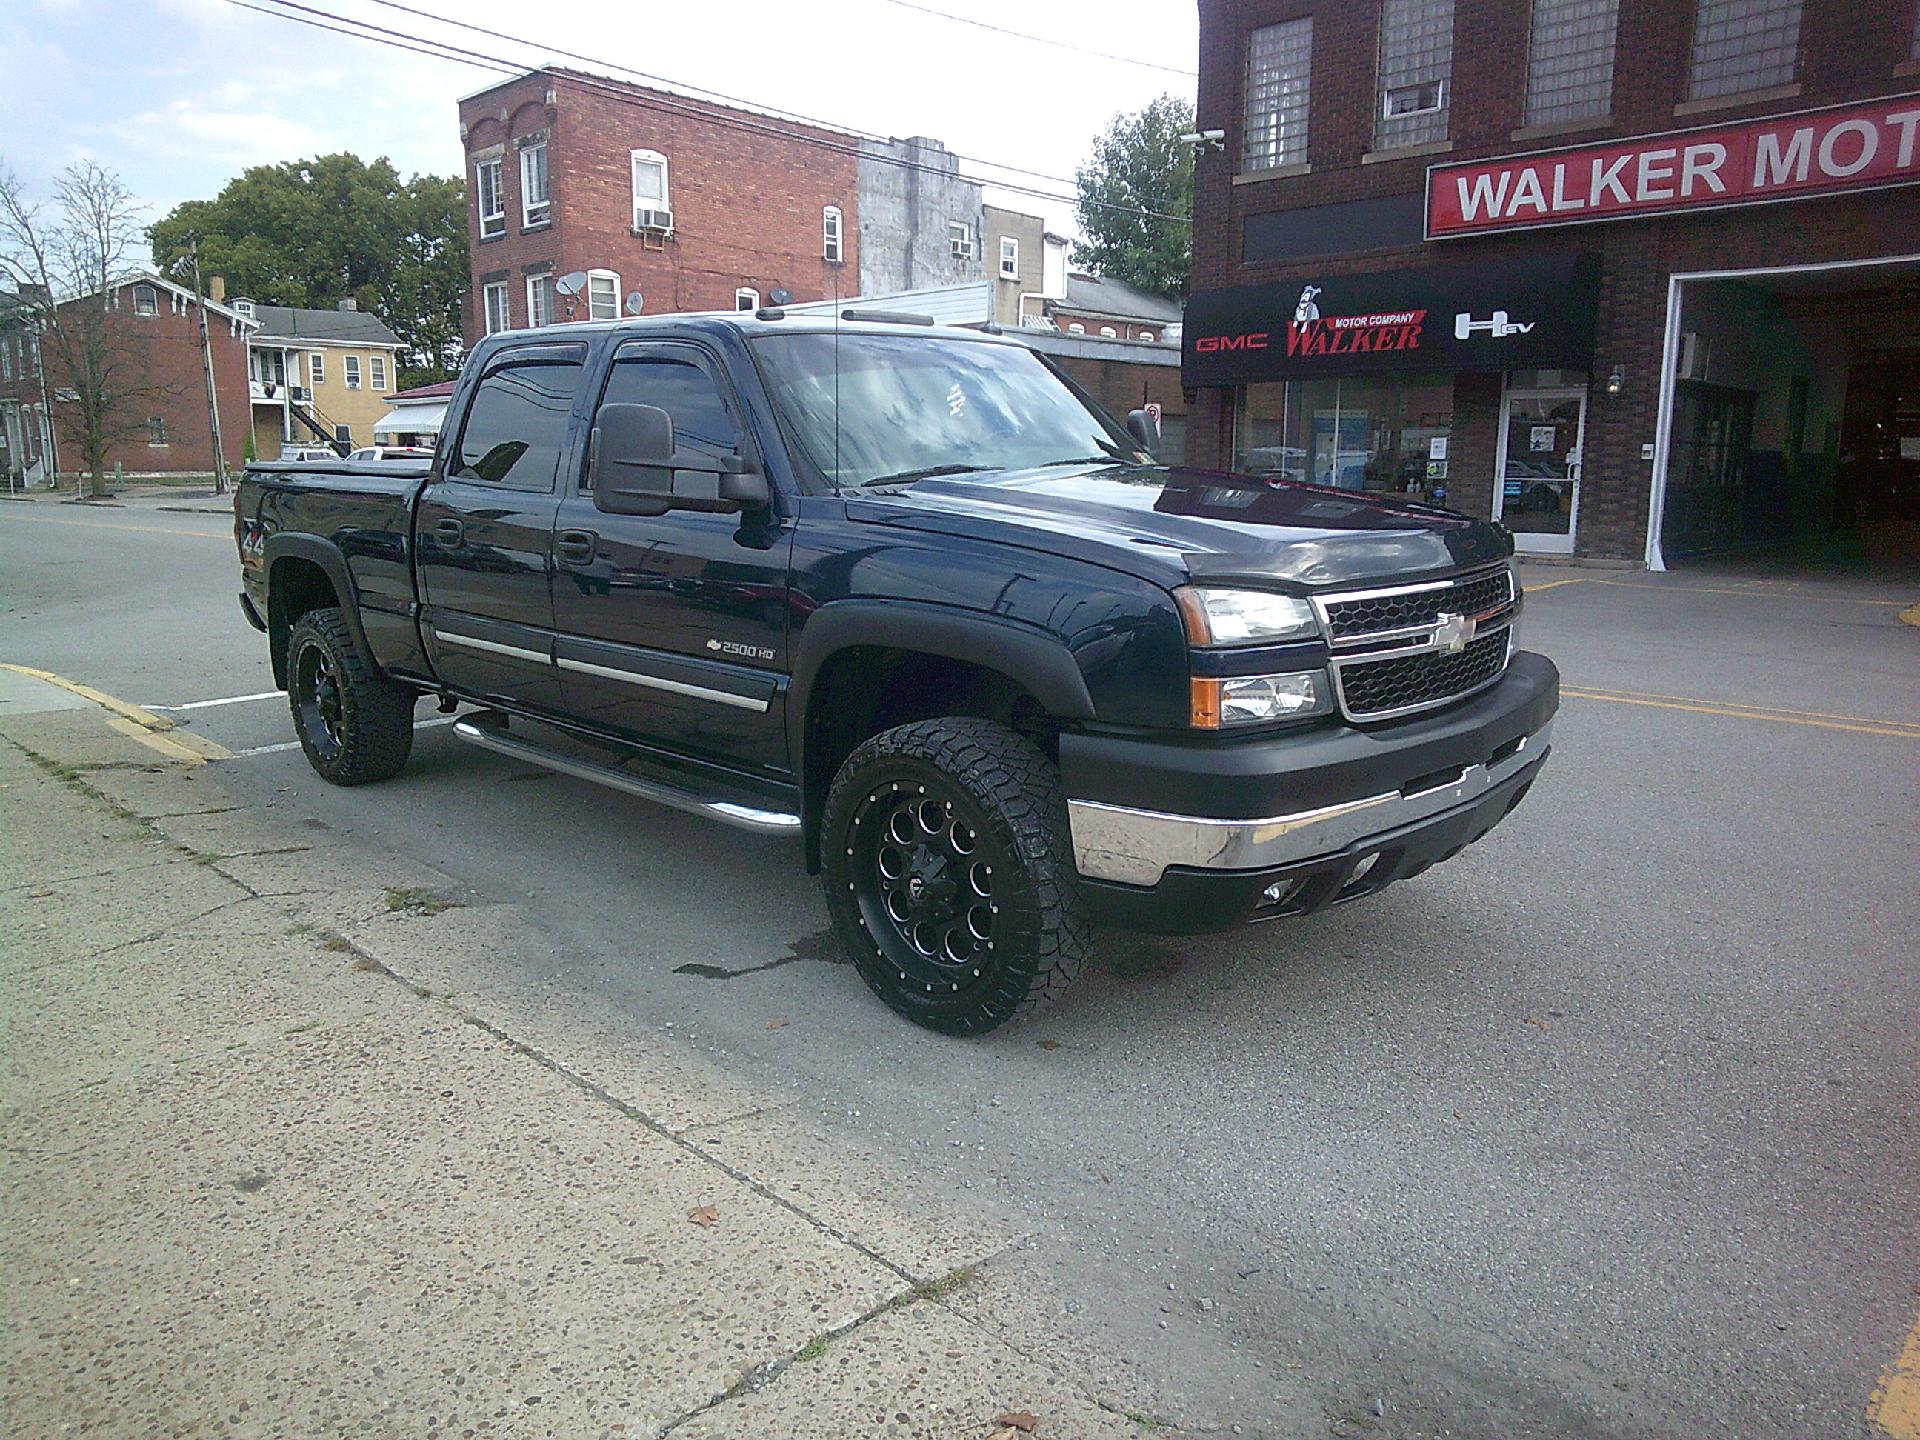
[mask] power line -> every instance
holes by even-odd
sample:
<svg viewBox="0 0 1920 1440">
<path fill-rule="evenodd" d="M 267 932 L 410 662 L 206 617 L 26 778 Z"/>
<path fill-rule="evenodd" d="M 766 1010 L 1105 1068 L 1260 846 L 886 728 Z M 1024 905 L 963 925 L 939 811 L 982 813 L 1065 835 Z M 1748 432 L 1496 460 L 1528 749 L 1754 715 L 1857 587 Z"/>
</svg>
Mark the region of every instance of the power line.
<svg viewBox="0 0 1920 1440">
<path fill-rule="evenodd" d="M 1197 79 L 1197 71 L 1159 64 L 1029 33 L 914 3 L 910 0 L 886 0 L 891 4 L 930 16 L 1042 45 L 1110 61 Z"/>
<path fill-rule="evenodd" d="M 743 106 L 756 113 L 862 138 L 877 143 L 891 143 L 892 137 L 773 106 L 722 91 L 682 81 L 617 62 L 531 40 L 393 0 L 367 0 L 374 4 L 437 23 L 670 87 L 687 93 L 686 98 L 708 97 L 727 104 Z M 1077 183 L 1066 176 L 1032 170 L 984 158 L 951 152 L 960 161 L 1007 173 L 1064 185 Z M 939 173 L 936 167 L 921 167 L 924 171 Z M 370 22 L 350 21 L 364 26 Z M 1001 186 L 999 181 L 983 182 Z M 1039 197 L 1073 199 L 1077 197 Z"/>
<path fill-rule="evenodd" d="M 274 9 L 248 0 L 226 0 L 234 6 L 349 37 L 509 75 L 518 75 L 539 67 L 324 10 L 290 0 L 266 0 Z M 869 153 L 853 145 L 756 123 L 749 116 L 714 113 L 705 102 L 689 97 L 633 94 L 631 88 L 596 76 L 569 72 L 572 81 L 631 107 L 687 117 L 918 172 L 950 177 L 952 171 L 895 156 Z M 975 178 L 975 182 L 1034 198 L 1090 207 L 1138 217 L 1191 225 L 1190 217 L 1088 199 L 1003 180 Z M 955 156 L 956 160 L 1069 184 L 1066 179 L 972 157 Z M 859 133 L 820 120 L 798 117 L 807 124 L 859 139 Z M 546 48 L 540 42 L 504 35 L 508 42 L 538 50 Z"/>
</svg>

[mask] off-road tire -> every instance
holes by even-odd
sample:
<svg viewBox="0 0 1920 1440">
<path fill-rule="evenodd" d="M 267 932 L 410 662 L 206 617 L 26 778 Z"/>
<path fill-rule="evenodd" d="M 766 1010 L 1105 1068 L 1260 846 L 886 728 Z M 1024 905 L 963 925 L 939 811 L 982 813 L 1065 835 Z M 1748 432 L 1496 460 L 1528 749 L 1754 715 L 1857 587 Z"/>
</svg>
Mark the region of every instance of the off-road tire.
<svg viewBox="0 0 1920 1440">
<path fill-rule="evenodd" d="M 292 625 L 288 640 L 287 689 L 296 732 L 309 762 L 321 777 L 334 785 L 353 786 L 389 779 L 406 765 L 413 739 L 413 714 L 418 692 L 377 674 L 359 654 L 340 608 L 330 607 L 307 611 Z"/>
<path fill-rule="evenodd" d="M 1072 865 L 1068 821 L 1057 768 L 1032 741 L 988 720 L 951 717 L 900 726 L 869 739 L 848 756 L 829 789 L 822 822 L 823 880 L 835 927 L 865 982 L 892 1009 L 921 1026 L 946 1034 L 978 1035 L 1031 1012 L 1063 993 L 1079 971 L 1092 936 Z M 933 912 L 946 931 L 894 915 L 940 887 L 954 886 L 953 904 L 964 907 L 959 926 Z M 892 868 L 922 879 L 910 902 L 900 877 L 889 878 L 881 853 L 890 851 Z M 895 842 L 896 825 L 912 835 L 912 842 Z"/>
</svg>

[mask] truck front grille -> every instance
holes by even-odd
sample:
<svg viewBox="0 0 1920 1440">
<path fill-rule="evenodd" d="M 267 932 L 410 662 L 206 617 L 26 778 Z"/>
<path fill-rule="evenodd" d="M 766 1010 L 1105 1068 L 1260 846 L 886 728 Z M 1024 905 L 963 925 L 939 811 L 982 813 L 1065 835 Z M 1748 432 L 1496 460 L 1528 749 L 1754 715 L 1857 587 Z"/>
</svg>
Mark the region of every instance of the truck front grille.
<svg viewBox="0 0 1920 1440">
<path fill-rule="evenodd" d="M 1330 640 L 1335 697 L 1343 716 L 1354 721 L 1381 721 L 1437 708 L 1461 699 L 1497 681 L 1507 665 L 1519 600 L 1510 567 L 1503 565 L 1450 580 L 1320 597 L 1314 601 Z"/>
<path fill-rule="evenodd" d="M 1472 616 L 1486 624 L 1514 603 L 1512 572 L 1504 565 L 1495 570 L 1428 585 L 1362 594 L 1350 597 L 1331 596 L 1322 602 L 1330 639 L 1337 645 L 1356 643 L 1434 625 L 1442 613 L 1449 612 Z"/>
<path fill-rule="evenodd" d="M 1342 711 L 1353 720 L 1381 719 L 1431 708 L 1461 698 L 1494 681 L 1504 670 L 1508 658 L 1509 630 L 1505 628 L 1478 637 L 1456 654 L 1431 651 L 1394 658 L 1335 666 L 1336 691 Z"/>
</svg>

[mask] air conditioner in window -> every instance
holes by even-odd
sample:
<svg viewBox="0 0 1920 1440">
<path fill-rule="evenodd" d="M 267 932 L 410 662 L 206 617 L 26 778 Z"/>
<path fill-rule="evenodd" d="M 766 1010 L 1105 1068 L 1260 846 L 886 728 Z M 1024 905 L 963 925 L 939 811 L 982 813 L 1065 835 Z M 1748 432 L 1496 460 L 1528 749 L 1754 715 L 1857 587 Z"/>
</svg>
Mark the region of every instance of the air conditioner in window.
<svg viewBox="0 0 1920 1440">
<path fill-rule="evenodd" d="M 289 398 L 296 403 L 310 403 L 312 398 L 311 389 L 299 386 L 290 386 L 289 391 Z"/>
<path fill-rule="evenodd" d="M 1710 341 L 1696 332 L 1681 332 L 1676 371 L 1677 378 L 1705 380 L 1710 357 Z"/>
<path fill-rule="evenodd" d="M 654 231 L 662 233 L 671 233 L 674 228 L 674 218 L 670 209 L 641 209 L 636 212 L 635 229 L 643 231 Z"/>
<path fill-rule="evenodd" d="M 955 237 L 950 239 L 950 251 L 953 257 L 964 259 L 972 259 L 975 253 L 975 246 L 972 240 Z"/>
</svg>

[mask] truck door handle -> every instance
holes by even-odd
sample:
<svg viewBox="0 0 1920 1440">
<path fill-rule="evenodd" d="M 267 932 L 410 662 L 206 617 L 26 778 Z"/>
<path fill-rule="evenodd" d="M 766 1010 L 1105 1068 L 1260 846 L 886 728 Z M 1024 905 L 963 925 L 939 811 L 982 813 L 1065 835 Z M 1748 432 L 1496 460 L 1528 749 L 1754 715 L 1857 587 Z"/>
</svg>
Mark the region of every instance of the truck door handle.
<svg viewBox="0 0 1920 1440">
<path fill-rule="evenodd" d="M 585 530 L 568 530 L 560 533 L 557 543 L 557 552 L 562 562 L 574 566 L 585 566 L 591 564 L 595 557 L 598 537 L 596 532 Z"/>
<path fill-rule="evenodd" d="M 464 543 L 464 525 L 462 521 L 452 516 L 439 519 L 434 527 L 437 540 L 446 548 L 457 548 Z"/>
</svg>

